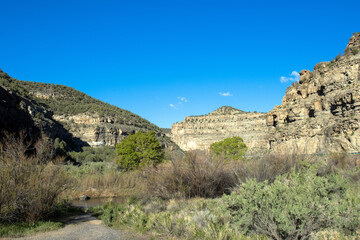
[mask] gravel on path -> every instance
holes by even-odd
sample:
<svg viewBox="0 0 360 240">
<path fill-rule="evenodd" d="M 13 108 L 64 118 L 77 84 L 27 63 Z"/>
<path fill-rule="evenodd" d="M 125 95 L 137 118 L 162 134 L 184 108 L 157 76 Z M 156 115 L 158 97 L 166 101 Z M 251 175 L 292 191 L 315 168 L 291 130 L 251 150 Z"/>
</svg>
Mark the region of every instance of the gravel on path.
<svg viewBox="0 0 360 240">
<path fill-rule="evenodd" d="M 83 214 L 85 215 L 80 215 L 68 220 L 65 227 L 61 229 L 54 231 L 36 234 L 35 235 L 14 239 L 21 240 L 115 240 L 122 239 L 120 240 L 135 239 L 141 239 L 143 240 L 147 238 L 138 236 L 130 235 L 111 228 L 104 225 L 101 220 L 98 220 L 94 217 L 89 214 Z"/>
</svg>

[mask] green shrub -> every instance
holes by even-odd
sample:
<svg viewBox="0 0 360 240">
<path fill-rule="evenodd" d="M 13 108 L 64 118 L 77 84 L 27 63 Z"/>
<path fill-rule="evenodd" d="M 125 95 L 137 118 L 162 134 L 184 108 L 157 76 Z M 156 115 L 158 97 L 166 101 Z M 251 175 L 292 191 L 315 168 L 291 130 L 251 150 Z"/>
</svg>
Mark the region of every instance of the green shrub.
<svg viewBox="0 0 360 240">
<path fill-rule="evenodd" d="M 211 144 L 210 149 L 210 150 L 214 155 L 218 156 L 222 156 L 227 159 L 230 160 L 235 160 L 244 159 L 245 153 L 247 151 L 247 147 L 242 138 L 235 136 L 231 138 L 227 138 L 221 141 Z"/>
<path fill-rule="evenodd" d="M 117 162 L 120 168 L 126 170 L 132 170 L 141 167 L 149 165 L 155 166 L 164 160 L 164 151 L 156 137 L 155 132 L 151 131 L 145 133 L 140 131 L 136 133 L 131 135 L 130 135 L 120 143 L 116 145 L 116 151 L 119 156 Z"/>
<path fill-rule="evenodd" d="M 233 217 L 233 223 L 241 229 L 247 234 L 254 233 L 260 233 L 265 234 L 274 239 L 307 239 L 312 232 L 316 232 L 330 227 L 346 233 L 353 234 L 360 225 L 360 213 L 359 196 L 349 195 L 348 183 L 340 176 L 333 174 L 328 175 L 327 177 L 317 176 L 317 168 L 313 167 L 304 167 L 296 173 L 294 169 L 288 174 L 279 177 L 270 185 L 267 181 L 259 183 L 254 180 L 250 180 L 241 186 L 239 192 L 233 193 L 229 196 L 224 196 L 224 200 Z"/>
</svg>

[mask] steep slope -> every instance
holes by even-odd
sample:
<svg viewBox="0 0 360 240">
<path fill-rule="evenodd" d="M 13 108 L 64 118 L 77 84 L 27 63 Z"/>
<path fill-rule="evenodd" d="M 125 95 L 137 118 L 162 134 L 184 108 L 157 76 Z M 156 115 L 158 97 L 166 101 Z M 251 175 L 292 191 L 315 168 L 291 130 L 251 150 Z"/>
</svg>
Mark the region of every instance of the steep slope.
<svg viewBox="0 0 360 240">
<path fill-rule="evenodd" d="M 165 147 L 175 146 L 167 136 L 155 125 L 135 114 L 117 107 L 100 101 L 72 88 L 60 85 L 22 81 L 10 77 L 4 72 L 0 76 L 0 84 L 6 88 L 15 92 L 19 95 L 28 99 L 42 107 L 51 110 L 51 119 L 59 123 L 76 138 L 80 139 L 87 144 L 91 146 L 108 145 L 114 145 L 123 139 L 128 135 L 138 131 L 155 131 L 159 139 Z"/>
<path fill-rule="evenodd" d="M 172 140 L 185 150 L 202 149 L 208 149 L 211 143 L 218 141 L 227 137 L 236 136 L 241 136 L 249 147 L 248 154 L 269 152 L 286 153 L 304 153 L 308 154 L 335 151 L 360 152 L 360 72 L 360 33 L 355 33 L 350 39 L 343 56 L 338 56 L 330 62 L 323 62 L 316 65 L 313 71 L 305 70 L 300 72 L 300 80 L 288 88 L 280 106 L 275 106 L 273 110 L 266 114 L 250 113 L 241 113 L 229 108 L 222 108 L 205 116 L 197 117 L 187 117 L 182 122 L 173 124 L 172 129 Z"/>
<path fill-rule="evenodd" d="M 207 150 L 212 143 L 222 140 L 227 137 L 238 136 L 242 137 L 249 148 L 249 152 L 258 151 L 266 151 L 266 146 L 265 133 L 267 128 L 266 123 L 266 115 L 262 113 L 247 113 L 237 109 L 228 106 L 224 106 L 204 116 L 194 116 L 186 117 L 182 122 L 173 124 L 172 129 L 172 140 L 184 150 L 194 150 L 196 149 Z"/>
<path fill-rule="evenodd" d="M 79 139 L 75 138 L 59 123 L 52 118 L 52 111 L 32 100 L 26 92 L 26 90 L 16 83 L 16 81 L 0 70 L 0 82 L 5 83 L 0 85 L 0 143 L 6 134 L 24 134 L 27 140 L 35 142 L 40 137 L 42 133 L 53 139 L 58 138 L 67 142 L 69 149 L 79 150 L 81 146 L 88 145 Z M 9 90 L 10 88 L 14 90 Z"/>
</svg>

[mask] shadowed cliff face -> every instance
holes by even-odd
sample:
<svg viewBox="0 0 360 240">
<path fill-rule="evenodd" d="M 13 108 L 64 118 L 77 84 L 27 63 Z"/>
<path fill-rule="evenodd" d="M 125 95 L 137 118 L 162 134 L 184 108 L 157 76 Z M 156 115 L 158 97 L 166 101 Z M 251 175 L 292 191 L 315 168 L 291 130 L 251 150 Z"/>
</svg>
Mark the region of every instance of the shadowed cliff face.
<svg viewBox="0 0 360 240">
<path fill-rule="evenodd" d="M 34 122 L 29 114 L 25 111 L 20 108 L 20 103 L 21 101 L 16 94 L 11 93 L 2 87 L 0 85 L 0 131 L 0 142 L 2 142 L 5 132 L 13 134 L 23 132 L 29 136 L 34 140 L 38 139 L 40 135 L 40 131 L 35 126 Z"/>
<path fill-rule="evenodd" d="M 269 152 L 286 153 L 319 153 L 331 151 L 339 151 L 358 152 L 360 148 L 360 133 L 359 129 L 360 121 L 360 33 L 355 33 L 350 39 L 343 56 L 338 56 L 330 62 L 323 62 L 316 65 L 313 71 L 306 70 L 300 71 L 300 80 L 288 88 L 280 106 L 275 106 L 273 110 L 266 114 L 246 113 L 220 109 L 205 116 L 195 117 L 188 117 L 183 121 L 172 126 L 172 140 L 185 150 L 200 149 L 208 149 L 211 143 L 233 136 L 241 136 L 249 147 L 248 154 Z"/>
<path fill-rule="evenodd" d="M 83 146 L 87 146 L 87 144 L 79 139 L 75 138 L 58 122 L 52 118 L 53 112 L 41 105 L 31 99 L 27 98 L 26 93 L 22 88 L 14 88 L 14 92 L 3 86 L 4 85 L 11 86 L 14 80 L 5 73 L 0 70 L 0 77 L 3 84 L 0 88 L 0 143 L 6 134 L 24 134 L 28 141 L 34 142 L 43 135 L 45 135 L 53 139 L 58 138 L 65 141 L 71 150 L 79 150 Z"/>
</svg>

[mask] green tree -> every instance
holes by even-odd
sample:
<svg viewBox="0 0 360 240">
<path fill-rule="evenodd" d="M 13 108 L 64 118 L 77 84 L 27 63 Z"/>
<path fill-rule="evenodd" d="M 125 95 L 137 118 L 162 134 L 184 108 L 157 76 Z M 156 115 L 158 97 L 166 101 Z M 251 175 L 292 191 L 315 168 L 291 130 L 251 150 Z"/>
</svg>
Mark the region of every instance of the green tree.
<svg viewBox="0 0 360 240">
<path fill-rule="evenodd" d="M 242 138 L 235 136 L 231 138 L 227 138 L 221 141 L 211 144 L 210 149 L 211 153 L 218 156 L 224 156 L 225 158 L 230 160 L 233 159 L 235 160 L 244 159 L 245 153 L 247 149 L 247 147 Z"/>
<path fill-rule="evenodd" d="M 155 166 L 164 160 L 164 151 L 156 137 L 155 132 L 151 131 L 145 133 L 140 131 L 136 133 L 131 135 L 130 135 L 116 146 L 116 151 L 119 156 L 117 163 L 122 169 L 127 170 L 132 170 L 144 166 L 151 164 Z"/>
</svg>

